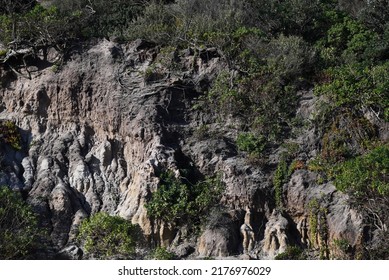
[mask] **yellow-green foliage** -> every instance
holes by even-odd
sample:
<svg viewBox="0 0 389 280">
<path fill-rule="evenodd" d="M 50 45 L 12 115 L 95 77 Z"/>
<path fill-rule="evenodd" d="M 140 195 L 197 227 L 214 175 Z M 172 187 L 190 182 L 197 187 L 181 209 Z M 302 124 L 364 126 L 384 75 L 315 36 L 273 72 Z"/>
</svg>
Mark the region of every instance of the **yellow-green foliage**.
<svg viewBox="0 0 389 280">
<path fill-rule="evenodd" d="M 312 248 L 318 247 L 320 251 L 320 259 L 329 259 L 328 239 L 328 235 L 327 216 L 326 218 L 327 213 L 327 209 L 321 206 L 319 201 L 317 199 L 313 199 L 308 203 L 309 217 L 309 230 L 311 245 Z"/>
<path fill-rule="evenodd" d="M 87 253 L 92 255 L 96 258 L 105 259 L 116 257 L 126 258 L 130 258 L 134 256 L 137 242 L 141 236 L 139 228 L 128 221 L 118 216 L 111 216 L 104 212 L 100 212 L 83 221 L 80 226 L 78 236 L 77 238 Z"/>
<path fill-rule="evenodd" d="M 350 193 L 355 196 L 362 198 L 369 194 L 374 193 L 380 195 L 389 195 L 389 180 L 388 176 L 389 172 L 389 146 L 380 146 L 363 155 L 339 164 L 333 170 L 334 183 L 338 190 Z"/>
<path fill-rule="evenodd" d="M 287 164 L 285 160 L 281 160 L 278 165 L 274 175 L 273 178 L 273 182 L 275 194 L 276 207 L 281 208 L 282 206 L 282 193 L 283 189 L 282 188 L 288 177 L 288 168 Z"/>
<path fill-rule="evenodd" d="M 355 63 L 351 65 L 343 65 L 328 69 L 326 72 L 329 78 L 329 81 L 321 85 L 316 86 L 315 90 L 316 94 L 325 95 L 331 98 L 331 99 L 337 107 L 355 106 L 355 109 L 369 108 L 371 110 L 379 117 L 386 120 L 389 120 L 389 96 L 388 92 L 389 82 L 389 62 L 384 63 L 371 66 L 364 63 Z"/>
</svg>

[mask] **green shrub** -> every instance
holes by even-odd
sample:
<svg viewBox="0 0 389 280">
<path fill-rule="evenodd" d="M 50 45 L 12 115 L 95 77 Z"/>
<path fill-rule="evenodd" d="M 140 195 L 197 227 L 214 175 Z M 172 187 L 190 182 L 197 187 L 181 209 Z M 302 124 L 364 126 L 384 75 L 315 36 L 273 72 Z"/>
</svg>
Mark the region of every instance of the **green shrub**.
<svg viewBox="0 0 389 280">
<path fill-rule="evenodd" d="M 16 150 L 20 150 L 21 148 L 21 136 L 18 128 L 13 121 L 3 121 L 5 122 L 0 121 L 0 142 L 4 142 L 9 145 Z"/>
<path fill-rule="evenodd" d="M 309 215 L 309 232 L 311 247 L 319 249 L 320 253 L 320 259 L 329 259 L 328 234 L 327 215 L 328 211 L 327 208 L 322 206 L 320 202 L 315 198 L 310 201 L 308 205 Z"/>
<path fill-rule="evenodd" d="M 138 226 L 132 224 L 128 221 L 118 216 L 111 216 L 104 212 L 100 212 L 81 222 L 77 239 L 84 248 L 86 253 L 90 254 L 95 258 L 102 259 L 122 257 L 123 258 L 130 258 L 134 257 L 137 243 L 141 237 L 141 232 Z"/>
<path fill-rule="evenodd" d="M 334 239 L 333 242 L 334 253 L 332 256 L 333 259 L 337 259 L 346 260 L 351 259 L 352 255 L 351 254 L 351 250 L 350 250 L 352 247 L 348 241 L 347 239 Z"/>
<path fill-rule="evenodd" d="M 169 45 L 169 43 L 173 43 L 175 40 L 176 29 L 175 28 L 175 17 L 172 16 L 170 7 L 164 4 L 159 1 L 153 1 L 143 9 L 142 15 L 132 22 L 129 25 L 127 29 L 124 33 L 125 37 L 130 40 L 134 40 L 138 38 L 141 38 L 155 42 L 162 45 Z"/>
<path fill-rule="evenodd" d="M 236 85 L 236 78 L 232 76 L 232 74 L 226 71 L 221 71 L 218 75 L 210 89 L 206 97 L 205 101 L 208 108 L 216 113 L 220 115 L 237 115 L 240 111 L 244 110 L 244 106 L 243 102 L 240 97 L 240 94 Z"/>
<path fill-rule="evenodd" d="M 266 141 L 265 137 L 261 136 L 257 136 L 252 133 L 240 133 L 237 138 L 236 142 L 239 149 L 239 150 L 247 152 L 252 155 L 259 156 L 263 151 L 266 145 Z"/>
<path fill-rule="evenodd" d="M 346 16 L 343 20 L 332 25 L 327 32 L 326 36 L 316 44 L 320 47 L 323 55 L 322 56 L 326 64 L 336 64 L 344 62 L 348 63 L 362 61 L 366 58 L 366 51 L 371 45 L 377 35 L 373 32 L 365 27 L 362 23 L 358 21 Z M 330 51 L 331 53 L 331 57 L 326 56 Z"/>
<path fill-rule="evenodd" d="M 388 178 L 389 170 L 389 148 L 386 146 L 380 146 L 365 154 L 354 159 L 349 160 L 336 166 L 333 171 L 334 183 L 338 190 L 352 194 L 353 196 L 363 198 L 372 194 L 385 195 L 389 195 L 389 182 Z"/>
<path fill-rule="evenodd" d="M 116 36 L 123 37 L 131 22 L 137 19 L 137 17 L 141 15 L 144 8 L 145 2 L 132 0 L 111 0 L 108 6 L 106 0 L 94 0 L 91 6 L 95 12 L 89 16 L 88 20 L 83 32 L 89 36 L 94 37 L 101 37 L 114 35 Z"/>
<path fill-rule="evenodd" d="M 303 161 L 299 160 L 295 160 L 289 165 L 288 172 L 288 177 L 290 177 L 294 172 L 294 171 L 302 169 L 305 169 L 306 167 Z"/>
<path fill-rule="evenodd" d="M 30 206 L 25 203 L 19 194 L 11 190 L 7 187 L 2 186 L 0 189 L 0 259 L 29 259 L 34 258 L 34 254 L 43 247 L 41 244 L 43 235 L 38 226 L 37 216 L 33 212 Z"/>
<path fill-rule="evenodd" d="M 337 106 L 350 107 L 354 106 L 359 109 L 367 108 L 373 112 L 379 117 L 388 121 L 389 119 L 389 94 L 388 90 L 389 86 L 389 62 L 383 63 L 385 64 L 367 67 L 363 64 L 356 64 L 333 68 L 328 71 L 328 74 L 330 78 L 329 82 L 315 87 L 316 94 L 328 96 Z"/>
<path fill-rule="evenodd" d="M 305 260 L 306 258 L 305 254 L 304 256 L 304 251 L 300 248 L 296 246 L 290 246 L 286 248 L 285 252 L 278 254 L 275 258 L 275 260 Z"/>
<path fill-rule="evenodd" d="M 281 83 L 285 83 L 290 81 L 294 81 L 298 78 L 312 71 L 312 68 L 315 61 L 315 52 L 301 37 L 280 35 L 279 37 L 271 40 L 268 46 L 266 56 L 267 64 L 271 73 L 280 79 Z"/>
<path fill-rule="evenodd" d="M 152 257 L 156 260 L 174 260 L 176 258 L 175 254 L 168 251 L 167 250 L 166 248 L 162 247 L 157 247 L 154 251 Z"/>
<path fill-rule="evenodd" d="M 282 208 L 282 199 L 283 185 L 287 182 L 288 176 L 288 168 L 287 164 L 285 160 L 281 160 L 278 165 L 276 170 L 273 176 L 273 183 L 275 195 L 275 200 L 277 208 Z"/>
<path fill-rule="evenodd" d="M 365 4 L 363 8 L 360 12 L 359 15 L 360 20 L 367 24 L 370 28 L 377 32 L 382 33 L 388 26 L 387 24 L 389 20 L 389 8 L 387 0 L 372 0 L 368 1 L 361 1 Z"/>
<path fill-rule="evenodd" d="M 170 171 L 160 174 L 160 184 L 157 190 L 152 195 L 151 200 L 145 205 L 150 218 L 162 220 L 169 223 L 178 224 L 176 223 L 186 224 L 193 226 L 199 223 L 201 216 L 205 214 L 210 207 L 217 203 L 223 190 L 221 182 L 218 178 L 205 180 L 193 185 L 182 181 L 174 176 L 173 172 Z"/>
<path fill-rule="evenodd" d="M 348 158 L 352 157 L 352 152 L 348 144 L 348 141 L 350 136 L 347 130 L 343 129 L 339 129 L 336 125 L 336 122 L 334 122 L 331 127 L 324 135 L 322 141 L 321 158 L 326 161 L 330 163 L 335 163 L 341 161 L 343 161 Z"/>
</svg>

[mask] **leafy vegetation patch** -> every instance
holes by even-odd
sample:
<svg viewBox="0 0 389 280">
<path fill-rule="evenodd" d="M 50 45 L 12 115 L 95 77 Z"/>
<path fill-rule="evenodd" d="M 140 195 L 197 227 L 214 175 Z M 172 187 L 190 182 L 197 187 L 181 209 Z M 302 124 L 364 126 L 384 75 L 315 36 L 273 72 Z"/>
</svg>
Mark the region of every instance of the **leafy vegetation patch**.
<svg viewBox="0 0 389 280">
<path fill-rule="evenodd" d="M 10 145 L 10 146 L 16 150 L 20 150 L 21 148 L 21 136 L 19 130 L 13 121 L 0 121 L 0 142 L 3 142 Z"/>
<path fill-rule="evenodd" d="M 336 107 L 345 107 L 357 109 L 367 108 L 378 117 L 389 121 L 389 94 L 388 90 L 389 82 L 389 62 L 385 63 L 372 66 L 369 66 L 364 63 L 351 64 L 340 66 L 326 70 L 329 82 L 323 84 L 316 87 L 316 93 L 330 97 Z"/>
<path fill-rule="evenodd" d="M 275 255 L 275 260 L 305 260 L 306 258 L 305 254 L 304 256 L 304 251 L 300 248 L 296 246 L 290 246 L 284 251 L 286 252 L 281 253 L 276 256 Z"/>
<path fill-rule="evenodd" d="M 310 244 L 312 248 L 318 248 L 320 253 L 320 259 L 328 259 L 329 257 L 328 237 L 327 212 L 328 212 L 327 208 L 321 206 L 321 202 L 316 199 L 314 199 L 309 202 L 308 206 L 309 212 L 309 231 L 311 244 Z"/>
<path fill-rule="evenodd" d="M 38 249 L 43 249 L 42 241 L 43 233 L 38 227 L 38 221 L 36 216 L 29 205 L 25 203 L 19 194 L 11 190 L 7 186 L 2 186 L 0 189 L 0 259 L 24 259 L 33 258 Z"/>
<path fill-rule="evenodd" d="M 385 196 L 389 194 L 389 147 L 385 146 L 380 146 L 365 154 L 339 164 L 335 167 L 333 175 L 336 187 L 341 191 L 349 193 L 357 197 L 361 198 L 375 194 Z"/>
<path fill-rule="evenodd" d="M 188 182 L 185 182 L 179 178 L 176 178 L 173 172 L 168 171 L 160 174 L 160 184 L 157 190 L 152 195 L 150 200 L 146 205 L 146 207 L 149 217 L 173 224 L 186 224 L 191 226 L 198 225 L 200 222 L 202 217 L 211 206 L 217 205 L 223 190 L 223 186 L 219 178 L 205 180 L 192 185 Z"/>
<path fill-rule="evenodd" d="M 165 76 L 165 68 L 172 72 L 177 66 L 171 58 L 171 53 L 185 49 L 193 51 L 193 64 L 187 70 L 191 73 L 198 71 L 197 61 L 201 58 L 201 50 L 216 46 L 218 55 L 228 66 L 217 74 L 216 78 L 204 93 L 197 108 L 205 109 L 219 123 L 229 116 L 236 120 L 236 146 L 253 164 L 285 143 L 297 126 L 294 121 L 301 90 L 313 89 L 322 101 L 315 123 L 320 141 L 317 159 L 310 161 L 307 168 L 320 174 L 319 181 L 333 180 L 339 191 L 348 192 L 355 201 L 369 210 L 372 228 L 385 223 L 385 218 L 380 214 L 387 204 L 388 192 L 388 146 L 377 147 L 379 135 L 376 124 L 386 125 L 389 120 L 389 12 L 387 1 L 378 0 L 364 1 L 313 0 L 219 0 L 156 0 L 144 1 L 112 0 L 107 6 L 107 1 L 71 0 L 36 1 L 32 0 L 14 0 L 0 7 L 0 41 L 5 49 L 0 50 L 0 57 L 4 58 L 9 48 L 32 47 L 36 52 L 51 46 L 65 53 L 75 42 L 96 37 L 128 41 L 139 38 L 153 41 L 162 48 L 155 62 L 144 73 L 145 82 L 151 83 Z M 217 202 L 222 189 L 215 178 L 194 184 L 167 172 L 162 174 L 159 188 L 152 195 L 146 207 L 151 218 L 177 224 L 196 224 L 211 206 Z M 280 161 L 273 176 L 276 206 L 282 207 L 282 186 L 294 170 L 304 168 L 304 162 L 297 160 L 298 148 L 290 146 L 292 156 Z M 0 141 L 18 150 L 21 146 L 20 135 L 16 126 L 11 122 L 1 122 L 0 127 Z M 209 129 L 204 125 L 196 132 L 199 140 L 210 137 Z M 320 207 L 312 206 L 312 224 L 320 222 Z M 130 251 L 129 247 L 119 253 Z M 55 64 L 51 70 L 58 70 Z M 374 205 L 365 205 L 374 201 Z"/>
<path fill-rule="evenodd" d="M 166 248 L 162 247 L 157 247 L 154 251 L 152 255 L 152 258 L 158 260 L 174 260 L 176 257 L 174 253 L 169 252 Z"/>
<path fill-rule="evenodd" d="M 77 239 L 84 248 L 85 252 L 96 258 L 102 259 L 117 258 L 134 258 L 137 243 L 141 238 L 141 232 L 138 226 L 132 225 L 129 221 L 117 216 L 110 216 L 108 213 L 100 212 L 81 222 Z"/>
<path fill-rule="evenodd" d="M 288 177 L 288 168 L 287 164 L 285 160 L 281 160 L 278 165 L 273 177 L 273 183 L 275 194 L 275 196 L 276 206 L 281 209 L 283 205 L 282 204 L 282 200 L 283 186 L 286 182 Z"/>
</svg>

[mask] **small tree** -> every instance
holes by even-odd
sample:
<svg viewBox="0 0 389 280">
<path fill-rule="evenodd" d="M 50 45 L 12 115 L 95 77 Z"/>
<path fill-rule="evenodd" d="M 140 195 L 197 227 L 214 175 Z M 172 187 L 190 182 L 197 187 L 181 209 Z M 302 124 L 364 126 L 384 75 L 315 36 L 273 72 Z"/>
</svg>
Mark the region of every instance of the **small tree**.
<svg viewBox="0 0 389 280">
<path fill-rule="evenodd" d="M 10 33 L 8 39 L 14 41 L 18 38 L 17 27 L 19 20 L 19 15 L 29 10 L 36 4 L 36 0 L 0 0 L 0 17 L 4 17 L 8 18 L 9 30 L 4 30 L 0 33 L 7 33 L 7 31 Z M 3 29 L 1 25 L 0 23 L 0 29 Z M 0 38 L 4 40 L 3 35 Z M 4 24 L 4 18 L 3 21 Z"/>
<path fill-rule="evenodd" d="M 146 205 L 148 216 L 153 219 L 159 220 L 176 225 L 181 224 L 186 224 L 193 227 L 199 224 L 202 218 L 213 205 L 217 204 L 220 199 L 221 194 L 224 188 L 219 178 L 209 179 L 199 182 L 193 185 L 178 178 L 177 179 L 172 171 L 166 171 L 160 175 L 161 183 L 157 190 L 152 195 L 151 199 Z"/>
<path fill-rule="evenodd" d="M 139 228 L 128 221 L 118 216 L 111 216 L 103 212 L 99 212 L 81 223 L 78 236 L 78 240 L 85 249 L 86 253 L 90 254 L 95 258 L 101 259 L 118 258 L 130 258 L 134 256 L 137 242 L 140 238 L 140 232 Z"/>
<path fill-rule="evenodd" d="M 23 259 L 32 258 L 34 253 L 38 248 L 38 243 L 40 240 L 41 235 L 38 226 L 37 218 L 29 206 L 24 202 L 19 194 L 11 190 L 7 187 L 0 187 L 0 259 Z"/>
</svg>

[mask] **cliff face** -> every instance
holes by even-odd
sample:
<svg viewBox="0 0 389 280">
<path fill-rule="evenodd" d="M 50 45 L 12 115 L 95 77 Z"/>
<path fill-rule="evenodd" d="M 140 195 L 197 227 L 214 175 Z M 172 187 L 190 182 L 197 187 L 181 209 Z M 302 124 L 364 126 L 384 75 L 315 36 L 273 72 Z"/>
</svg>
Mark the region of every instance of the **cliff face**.
<svg viewBox="0 0 389 280">
<path fill-rule="evenodd" d="M 319 250 L 331 257 L 336 257 L 337 251 L 334 240 L 345 240 L 356 253 L 363 239 L 362 217 L 348 205 L 346 196 L 340 193 L 329 183 L 320 183 L 317 174 L 302 165 L 296 168 L 282 188 L 282 211 L 276 206 L 272 177 L 284 148 L 273 149 L 266 166 L 251 165 L 234 145 L 237 134 L 235 126 L 238 121 L 231 118 L 220 121 L 209 113 L 196 109 L 197 100 L 207 89 L 219 71 L 228 69 L 227 64 L 215 49 L 176 51 L 160 50 L 151 44 L 141 41 L 123 45 L 107 41 L 101 41 L 93 45 L 75 50 L 61 67 L 54 66 L 57 54 L 50 49 L 47 61 L 37 57 L 30 78 L 3 79 L 3 86 L 0 93 L 0 118 L 13 120 L 22 131 L 24 146 L 20 152 L 4 146 L 0 150 L 3 155 L 0 183 L 22 190 L 41 218 L 42 223 L 49 228 L 55 253 L 74 244 L 78 226 L 83 219 L 94 213 L 101 211 L 120 215 L 141 227 L 149 244 L 167 246 L 180 257 L 230 257 L 272 258 L 292 244 Z M 145 205 L 159 185 L 158 171 L 165 169 L 174 170 L 192 169 L 202 176 L 221 174 L 225 188 L 221 200 L 223 214 L 211 213 L 198 235 L 190 236 L 182 229 L 167 223 L 155 223 L 148 218 Z M 319 140 L 314 126 L 307 126 L 297 135 L 289 140 L 299 147 L 296 156 L 303 163 L 316 156 Z M 311 92 L 301 92 L 297 115 L 308 121 L 314 116 L 318 102 Z M 166 66 L 166 61 L 175 65 L 174 71 Z"/>
</svg>

